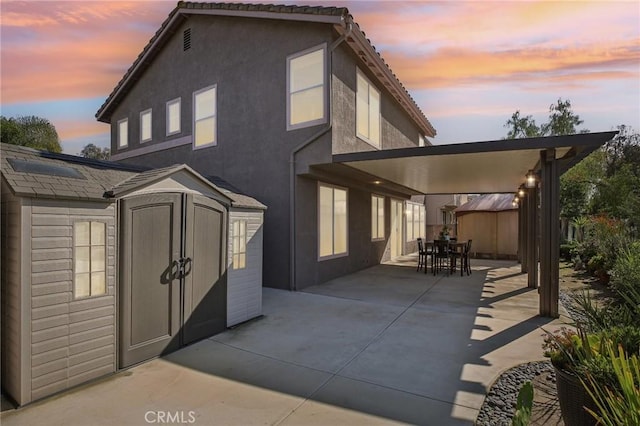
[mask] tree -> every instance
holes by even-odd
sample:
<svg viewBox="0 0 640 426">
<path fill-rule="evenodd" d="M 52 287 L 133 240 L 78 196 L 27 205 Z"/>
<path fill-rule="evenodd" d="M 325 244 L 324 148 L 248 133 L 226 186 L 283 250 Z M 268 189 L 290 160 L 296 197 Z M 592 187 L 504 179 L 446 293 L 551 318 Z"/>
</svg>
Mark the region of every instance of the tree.
<svg viewBox="0 0 640 426">
<path fill-rule="evenodd" d="M 551 104 L 549 108 L 549 122 L 541 126 L 542 134 L 551 136 L 577 134 L 576 127 L 582 124 L 583 122 L 578 115 L 573 113 L 570 100 L 563 101 L 560 97 L 556 104 Z M 580 133 L 586 133 L 589 131 L 585 129 L 580 131 Z"/>
<path fill-rule="evenodd" d="M 3 115 L 0 119 L 0 138 L 1 142 L 11 144 L 29 147 L 42 150 L 59 153 L 62 149 L 56 129 L 47 119 L 35 116 L 21 116 L 13 118 L 5 118 Z"/>
<path fill-rule="evenodd" d="M 101 160 L 108 160 L 110 157 L 110 148 L 101 148 L 97 146 L 92 143 L 89 143 L 84 147 L 80 153 L 82 157 Z"/>
<path fill-rule="evenodd" d="M 521 117 L 519 109 L 515 111 L 503 127 L 509 128 L 507 139 L 525 138 L 542 136 L 540 127 L 536 125 L 535 121 L 531 115 Z"/>
</svg>

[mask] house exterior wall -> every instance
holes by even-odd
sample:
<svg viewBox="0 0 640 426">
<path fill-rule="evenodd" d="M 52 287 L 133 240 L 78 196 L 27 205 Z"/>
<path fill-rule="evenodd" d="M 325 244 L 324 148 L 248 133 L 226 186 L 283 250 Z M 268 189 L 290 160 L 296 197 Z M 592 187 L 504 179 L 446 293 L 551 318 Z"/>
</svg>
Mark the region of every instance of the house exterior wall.
<svg viewBox="0 0 640 426">
<path fill-rule="evenodd" d="M 228 251 L 227 304 L 227 327 L 232 326 L 256 317 L 262 315 L 262 275 L 263 243 L 263 211 L 233 208 L 230 210 Z M 246 268 L 236 270 L 232 267 L 233 259 L 233 224 L 234 220 L 245 220 L 247 224 L 246 231 L 247 235 Z"/>
<path fill-rule="evenodd" d="M 264 217 L 263 237 L 265 246 L 263 272 L 264 285 L 272 287 L 290 289 L 290 257 L 291 189 L 290 157 L 293 150 L 309 142 L 305 147 L 295 154 L 294 175 L 308 174 L 310 165 L 332 162 L 332 154 L 375 149 L 356 137 L 356 75 L 359 60 L 344 43 L 331 52 L 329 47 L 338 37 L 330 24 L 214 16 L 190 16 L 166 43 L 141 77 L 111 114 L 113 159 L 122 162 L 153 167 L 162 167 L 177 163 L 186 163 L 204 175 L 217 175 L 269 206 Z M 286 99 L 287 56 L 321 45 L 327 46 L 329 100 L 332 110 L 328 122 L 287 132 Z M 418 146 L 419 130 L 385 88 L 374 82 L 381 93 L 381 145 L 384 149 Z M 217 88 L 217 146 L 192 150 L 192 92 L 215 84 Z M 309 282 L 322 282 L 324 278 L 351 272 L 381 262 L 386 242 L 371 242 L 369 225 L 366 239 L 353 236 L 363 244 L 354 245 L 348 260 L 330 262 L 340 266 L 327 273 L 327 262 L 305 262 L 307 273 L 316 277 Z M 181 134 L 165 137 L 165 103 L 179 97 L 182 103 Z M 153 109 L 153 140 L 139 144 L 139 112 Z M 304 194 L 304 184 L 296 190 L 296 208 L 316 210 L 316 189 Z M 129 146 L 121 151 L 117 146 L 117 122 L 125 117 L 129 119 Z M 309 233 L 318 233 L 303 214 L 295 225 L 304 246 Z M 367 195 L 365 208 L 356 203 L 349 220 L 361 214 L 370 221 L 370 201 Z M 183 30 L 191 28 L 191 49 L 183 51 Z M 361 70 L 373 83 L 376 79 L 362 66 Z M 303 248 L 295 256 L 310 257 Z"/>
<path fill-rule="evenodd" d="M 30 277 L 24 267 L 29 262 L 29 203 L 23 203 L 23 199 L 13 196 L 6 184 L 2 179 L 1 200 L 1 242 L 2 240 L 0 267 L 2 304 L 1 309 L 1 327 L 2 345 L 0 350 L 2 355 L 1 366 L 2 388 L 20 405 L 29 401 L 30 366 L 28 361 L 30 340 L 28 321 L 29 309 Z"/>
</svg>

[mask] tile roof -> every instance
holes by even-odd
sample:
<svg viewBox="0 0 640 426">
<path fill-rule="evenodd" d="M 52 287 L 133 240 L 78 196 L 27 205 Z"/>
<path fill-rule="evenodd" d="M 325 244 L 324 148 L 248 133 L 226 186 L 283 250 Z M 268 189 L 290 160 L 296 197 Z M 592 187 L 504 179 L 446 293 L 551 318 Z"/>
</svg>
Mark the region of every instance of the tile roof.
<svg viewBox="0 0 640 426">
<path fill-rule="evenodd" d="M 198 11 L 240 12 L 269 14 L 290 15 L 315 17 L 332 17 L 341 18 L 341 22 L 352 22 L 352 18 L 347 7 L 304 6 L 267 4 L 190 2 L 180 1 L 153 36 L 95 114 L 98 121 L 109 122 L 109 117 L 110 104 L 122 95 L 121 91 L 125 90 L 136 81 L 132 77 L 140 67 L 140 71 L 147 67 L 166 41 L 163 35 L 172 33 L 166 30 L 176 22 L 176 15 L 192 13 Z M 400 93 L 391 88 L 390 89 L 400 103 L 419 124 L 425 127 L 426 136 L 435 136 L 436 132 L 433 126 L 404 86 L 360 28 L 358 24 L 354 22 L 355 29 L 363 41 L 364 49 L 370 52 L 368 56 L 353 41 L 349 44 L 357 55 L 369 66 L 375 66 L 374 74 L 380 78 L 387 74 L 393 86 L 395 85 Z M 372 63 L 368 59 L 378 62 L 379 68 Z"/>
<path fill-rule="evenodd" d="M 35 150 L 30 148 L 2 143 L 0 147 L 0 172 L 14 194 L 19 196 L 61 199 L 96 200 L 105 201 L 136 188 L 144 186 L 184 169 L 198 176 L 201 176 L 186 165 L 176 165 L 159 169 L 141 168 L 108 161 L 90 159 L 69 155 Z M 234 187 L 219 177 L 204 177 L 215 189 L 231 200 L 232 207 L 267 209 L 263 204 Z M 30 171 L 16 171 L 16 164 L 25 166 Z M 66 171 L 73 171 L 65 174 L 73 177 L 60 176 Z"/>
</svg>

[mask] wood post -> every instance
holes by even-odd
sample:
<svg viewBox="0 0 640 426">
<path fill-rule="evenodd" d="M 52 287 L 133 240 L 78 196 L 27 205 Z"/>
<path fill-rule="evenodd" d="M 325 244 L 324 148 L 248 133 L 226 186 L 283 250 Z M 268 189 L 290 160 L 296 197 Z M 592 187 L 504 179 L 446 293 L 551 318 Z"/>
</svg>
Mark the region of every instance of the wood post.
<svg viewBox="0 0 640 426">
<path fill-rule="evenodd" d="M 521 266 L 521 273 L 528 273 L 527 264 L 528 257 L 527 222 L 527 211 L 529 198 L 525 192 L 525 196 L 520 201 L 518 211 L 518 255 Z"/>
<path fill-rule="evenodd" d="M 526 238 L 527 246 L 526 250 L 527 258 L 526 264 L 528 275 L 528 288 L 538 288 L 538 199 L 538 191 L 537 187 L 526 189 L 527 207 L 525 214 L 526 216 Z"/>
<path fill-rule="evenodd" d="M 559 248 L 560 234 L 559 211 L 559 178 L 557 162 L 555 156 L 555 149 L 548 149 L 541 152 L 540 162 L 541 166 L 541 227 L 540 250 L 540 279 L 541 283 L 540 294 L 540 316 L 557 318 L 559 314 L 558 308 L 559 294 Z"/>
</svg>

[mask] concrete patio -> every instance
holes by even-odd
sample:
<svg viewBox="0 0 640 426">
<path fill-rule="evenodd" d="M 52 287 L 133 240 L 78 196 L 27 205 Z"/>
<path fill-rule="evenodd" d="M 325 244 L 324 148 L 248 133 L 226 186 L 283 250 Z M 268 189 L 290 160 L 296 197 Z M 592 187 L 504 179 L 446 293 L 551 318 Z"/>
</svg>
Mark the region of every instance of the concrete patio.
<svg viewBox="0 0 640 426">
<path fill-rule="evenodd" d="M 264 317 L 195 344 L 174 353 L 23 408 L 2 412 L 2 425 L 143 425 L 151 423 L 180 423 L 202 425 L 238 425 L 271 424 L 283 425 L 386 424 L 393 422 L 440 425 L 473 423 L 489 387 L 501 372 L 517 364 L 542 359 L 542 327 L 554 330 L 559 322 L 538 316 L 538 291 L 526 288 L 526 275 L 519 274 L 520 267 L 512 262 L 474 260 L 472 276 L 423 274 L 415 272 L 415 256 L 391 265 L 380 265 L 296 293 L 264 288 Z"/>
</svg>

